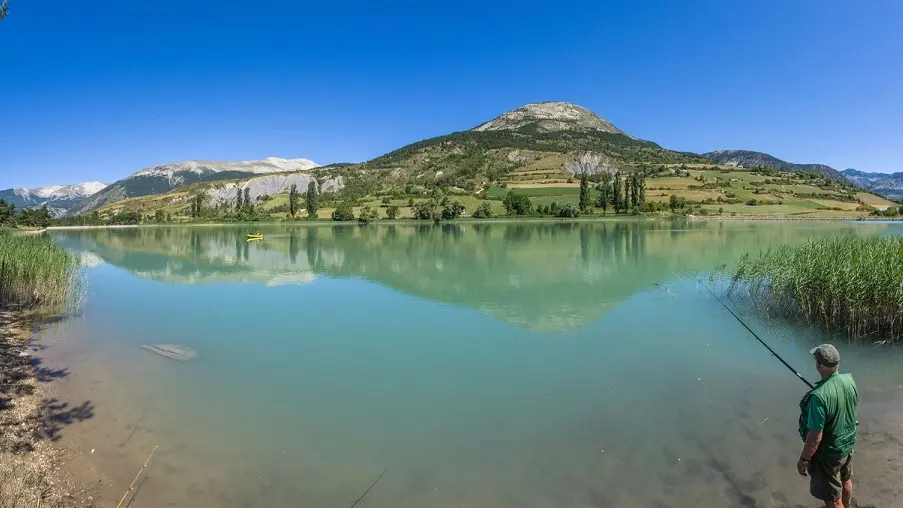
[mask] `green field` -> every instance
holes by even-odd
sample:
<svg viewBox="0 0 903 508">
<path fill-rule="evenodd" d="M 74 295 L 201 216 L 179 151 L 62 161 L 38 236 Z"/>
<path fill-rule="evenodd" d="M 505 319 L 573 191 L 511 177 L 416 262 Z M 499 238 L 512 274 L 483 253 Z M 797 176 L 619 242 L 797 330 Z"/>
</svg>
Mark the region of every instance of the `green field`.
<svg viewBox="0 0 903 508">
<path fill-rule="evenodd" d="M 570 196 L 579 197 L 579 187 L 559 187 L 551 186 L 549 187 L 519 188 L 505 188 L 493 187 L 486 190 L 487 197 L 503 197 L 511 191 L 531 197 L 559 196 L 564 197 Z"/>
</svg>

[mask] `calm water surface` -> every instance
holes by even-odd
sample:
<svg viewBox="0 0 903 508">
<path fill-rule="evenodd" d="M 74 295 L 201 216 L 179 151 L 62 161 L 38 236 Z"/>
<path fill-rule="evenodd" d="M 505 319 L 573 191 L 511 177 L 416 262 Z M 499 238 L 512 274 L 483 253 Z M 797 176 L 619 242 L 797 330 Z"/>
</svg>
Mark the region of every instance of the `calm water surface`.
<svg viewBox="0 0 903 508">
<path fill-rule="evenodd" d="M 154 445 L 160 445 L 151 473 L 132 506 L 246 507 L 268 506 L 348 507 L 386 467 L 388 472 L 359 507 L 812 506 L 792 467 L 799 450 L 795 407 L 805 388 L 716 303 L 697 278 L 750 252 L 827 235 L 903 234 L 902 227 L 888 224 L 829 224 L 608 222 L 572 224 L 473 224 L 430 226 L 266 226 L 263 242 L 246 242 L 247 227 L 177 227 L 53 232 L 55 242 L 81 254 L 88 265 L 89 300 L 83 316 L 57 325 L 46 338 L 48 362 L 65 362 L 67 375 L 56 381 L 72 403 L 89 402 L 93 417 L 74 423 L 62 432 L 73 446 L 97 450 L 85 459 L 109 474 L 120 493 Z M 902 384 L 896 351 L 843 345 L 844 368 L 853 371 L 866 394 Z M 813 377 L 808 347 L 831 337 L 746 313 L 746 317 L 789 362 Z M 197 351 L 198 359 L 183 364 L 143 351 L 140 344 L 181 344 Z"/>
</svg>

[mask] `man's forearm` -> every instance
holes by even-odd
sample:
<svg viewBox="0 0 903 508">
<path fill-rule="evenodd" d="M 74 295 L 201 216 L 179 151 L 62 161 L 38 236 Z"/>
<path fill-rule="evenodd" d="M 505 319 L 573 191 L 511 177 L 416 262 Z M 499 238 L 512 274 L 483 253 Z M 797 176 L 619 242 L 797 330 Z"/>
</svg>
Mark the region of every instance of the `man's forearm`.
<svg viewBox="0 0 903 508">
<path fill-rule="evenodd" d="M 806 438 L 800 458 L 807 460 L 811 460 L 817 450 L 822 438 L 822 430 L 810 430 L 807 434 Z"/>
</svg>

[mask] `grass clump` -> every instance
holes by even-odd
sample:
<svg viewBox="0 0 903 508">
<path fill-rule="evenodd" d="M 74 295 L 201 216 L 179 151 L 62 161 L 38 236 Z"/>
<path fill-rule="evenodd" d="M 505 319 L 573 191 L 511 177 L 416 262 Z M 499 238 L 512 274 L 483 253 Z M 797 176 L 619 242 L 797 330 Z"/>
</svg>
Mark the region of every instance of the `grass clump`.
<svg viewBox="0 0 903 508">
<path fill-rule="evenodd" d="M 799 317 L 809 323 L 845 332 L 853 339 L 872 337 L 881 342 L 895 341 L 903 337 L 903 237 L 879 236 L 866 238 L 847 236 L 813 240 L 799 246 L 785 246 L 764 252 L 754 259 L 744 256 L 738 263 L 730 287 L 731 292 L 741 289 L 747 290 L 754 302 L 765 304 L 769 309 Z"/>
<path fill-rule="evenodd" d="M 49 241 L 46 237 L 34 236 L 0 236 L 0 306 L 14 306 L 44 310 L 62 310 L 69 301 L 77 285 L 78 261 L 71 253 Z"/>
</svg>

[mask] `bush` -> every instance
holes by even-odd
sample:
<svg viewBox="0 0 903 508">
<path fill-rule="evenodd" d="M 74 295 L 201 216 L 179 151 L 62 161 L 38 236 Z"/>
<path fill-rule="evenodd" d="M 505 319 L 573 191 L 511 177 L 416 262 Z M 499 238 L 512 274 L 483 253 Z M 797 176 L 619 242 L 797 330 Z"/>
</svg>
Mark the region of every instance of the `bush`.
<svg viewBox="0 0 903 508">
<path fill-rule="evenodd" d="M 349 221 L 354 220 L 354 216 L 352 207 L 350 203 L 343 202 L 333 211 L 332 215 L 332 219 L 336 221 Z"/>
<path fill-rule="evenodd" d="M 454 220 L 460 217 L 464 213 L 465 209 L 458 201 L 453 201 L 455 202 L 446 203 L 442 211 L 441 216 L 443 220 Z"/>
<path fill-rule="evenodd" d="M 657 202 L 647 201 L 644 206 L 642 210 L 646 213 L 662 212 L 667 211 L 669 207 L 668 204 L 661 202 Z"/>
<path fill-rule="evenodd" d="M 108 220 L 108 224 L 115 225 L 135 225 L 140 224 L 142 216 L 137 212 L 131 211 L 126 212 L 121 212 L 113 216 Z"/>
<path fill-rule="evenodd" d="M 532 211 L 532 204 L 528 196 L 516 193 L 513 191 L 509 191 L 504 200 L 503 204 L 508 215 L 529 215 Z"/>
<path fill-rule="evenodd" d="M 379 216 L 378 213 L 378 209 L 372 208 L 368 205 L 367 205 L 362 208 L 358 218 L 359 223 L 366 224 L 373 220 L 377 220 Z"/>
<path fill-rule="evenodd" d="M 759 202 L 755 199 L 751 199 L 747 201 L 746 200 L 746 205 L 751 206 L 756 206 L 758 203 Z"/>
<path fill-rule="evenodd" d="M 492 217 L 493 213 L 490 203 L 484 202 L 479 205 L 479 207 L 473 212 L 472 216 L 475 218 L 487 218 Z"/>
<path fill-rule="evenodd" d="M 579 211 L 574 205 L 570 204 L 566 204 L 558 209 L 556 216 L 564 218 L 574 218 L 579 216 Z"/>
<path fill-rule="evenodd" d="M 676 210 L 685 208 L 687 204 L 686 199 L 675 195 L 671 195 L 669 201 L 669 206 L 672 211 L 676 211 Z"/>
<path fill-rule="evenodd" d="M 438 216 L 435 215 L 433 208 L 429 203 L 425 202 L 420 202 L 414 204 L 412 208 L 412 215 L 414 219 L 421 220 L 438 220 Z"/>
<path fill-rule="evenodd" d="M 398 215 L 399 207 L 396 205 L 391 205 L 387 207 L 386 211 L 386 215 L 388 219 L 392 220 L 396 219 Z"/>
<path fill-rule="evenodd" d="M 903 207 L 888 207 L 885 211 L 877 210 L 871 211 L 871 215 L 881 217 L 896 217 L 901 215 L 901 211 L 903 211 Z"/>
</svg>

